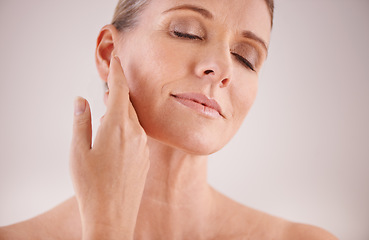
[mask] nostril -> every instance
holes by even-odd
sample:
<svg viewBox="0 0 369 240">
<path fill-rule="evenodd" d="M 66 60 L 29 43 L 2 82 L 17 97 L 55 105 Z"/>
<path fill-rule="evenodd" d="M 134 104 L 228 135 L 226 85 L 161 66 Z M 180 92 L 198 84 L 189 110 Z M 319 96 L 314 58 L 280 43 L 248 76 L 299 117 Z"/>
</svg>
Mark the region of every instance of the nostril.
<svg viewBox="0 0 369 240">
<path fill-rule="evenodd" d="M 226 78 L 222 80 L 220 84 L 220 87 L 227 87 L 228 86 L 230 81 L 229 78 Z"/>
<path fill-rule="evenodd" d="M 207 70 L 203 72 L 207 75 L 211 73 L 215 73 L 214 72 L 213 70 Z"/>
</svg>

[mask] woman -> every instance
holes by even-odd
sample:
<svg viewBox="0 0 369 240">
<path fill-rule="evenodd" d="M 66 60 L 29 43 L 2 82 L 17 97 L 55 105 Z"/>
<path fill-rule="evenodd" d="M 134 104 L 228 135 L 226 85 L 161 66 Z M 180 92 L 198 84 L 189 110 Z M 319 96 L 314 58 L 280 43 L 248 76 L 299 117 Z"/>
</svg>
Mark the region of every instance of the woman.
<svg viewBox="0 0 369 240">
<path fill-rule="evenodd" d="M 100 76 L 107 84 L 109 90 L 105 97 L 107 109 L 92 147 L 90 109 L 85 99 L 77 98 L 75 104 L 74 125 L 70 164 L 76 196 L 44 214 L 33 219 L 0 229 L 0 239 L 259 239 L 337 239 L 330 234 L 316 227 L 293 223 L 252 209 L 235 202 L 211 188 L 207 182 L 207 156 L 223 147 L 237 131 L 256 97 L 258 74 L 267 54 L 273 15 L 273 2 L 260 0 L 190 0 L 174 1 L 166 0 L 132 1 L 119 1 L 112 25 L 104 26 L 99 35 L 96 50 L 96 63 Z"/>
</svg>

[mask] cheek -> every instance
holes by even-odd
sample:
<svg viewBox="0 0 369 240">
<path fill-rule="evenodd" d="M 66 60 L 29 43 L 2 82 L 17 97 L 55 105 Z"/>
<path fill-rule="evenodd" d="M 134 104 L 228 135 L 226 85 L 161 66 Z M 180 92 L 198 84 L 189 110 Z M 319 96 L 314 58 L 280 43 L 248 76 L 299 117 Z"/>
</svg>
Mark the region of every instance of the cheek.
<svg viewBox="0 0 369 240">
<path fill-rule="evenodd" d="M 238 87 L 232 88 L 232 91 L 230 95 L 234 98 L 232 98 L 232 102 L 234 113 L 234 122 L 235 120 L 237 126 L 239 127 L 243 121 L 247 114 L 251 108 L 255 100 L 257 95 L 258 88 L 257 77 L 252 77 L 254 78 L 250 78 L 250 80 L 243 84 L 239 84 Z"/>
<path fill-rule="evenodd" d="M 190 61 L 192 54 L 189 49 L 184 48 L 182 44 L 179 44 L 169 39 L 158 39 L 152 42 L 153 46 L 151 46 L 148 55 L 147 59 L 150 59 L 152 65 L 155 65 L 154 74 L 159 76 L 163 76 L 163 80 L 167 82 L 173 80 L 184 77 L 188 74 L 188 69 Z"/>
<path fill-rule="evenodd" d="M 180 111 L 172 111 L 171 106 L 166 100 L 166 93 L 171 89 L 180 83 L 181 88 L 186 89 L 186 84 L 194 83 L 190 81 L 181 81 L 192 74 L 191 70 L 193 67 L 196 51 L 192 51 L 187 47 L 183 47 L 169 40 L 165 41 L 153 38 L 144 40 L 140 39 L 143 42 L 135 42 L 134 48 L 127 48 L 120 53 L 128 84 L 130 89 L 131 99 L 139 118 L 141 124 L 149 136 L 173 146 L 193 152 L 204 154 L 208 154 L 222 148 L 233 136 L 238 129 L 254 101 L 257 91 L 257 81 L 253 75 L 248 81 L 233 82 L 232 87 L 223 96 L 225 101 L 232 112 L 232 116 L 228 121 L 221 123 L 208 124 L 206 121 L 202 122 L 201 119 L 196 120 L 192 115 L 187 119 L 189 121 L 184 121 Z M 243 68 L 241 73 L 236 72 L 235 75 L 246 77 Z"/>
<path fill-rule="evenodd" d="M 127 60 L 125 64 L 127 71 L 125 71 L 130 89 L 133 92 L 138 93 L 150 87 L 157 88 L 161 86 L 159 86 L 175 80 L 177 76 L 183 75 L 185 71 L 183 58 L 178 48 L 171 44 L 167 44 L 163 41 L 152 39 L 149 41 L 135 43 L 137 47 L 133 50 L 128 49 L 128 53 L 123 54 Z"/>
</svg>

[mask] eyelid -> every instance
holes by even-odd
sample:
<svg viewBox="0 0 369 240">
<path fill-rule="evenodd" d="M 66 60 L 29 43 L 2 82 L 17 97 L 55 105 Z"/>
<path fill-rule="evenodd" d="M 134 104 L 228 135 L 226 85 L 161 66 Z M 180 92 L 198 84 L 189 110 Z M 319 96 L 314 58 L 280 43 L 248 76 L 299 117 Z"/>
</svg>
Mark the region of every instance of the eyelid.
<svg viewBox="0 0 369 240">
<path fill-rule="evenodd" d="M 186 38 L 194 40 L 203 40 L 204 38 L 194 34 L 184 32 L 175 30 L 174 30 L 170 32 L 174 35 L 176 36 L 174 37 L 185 38 Z"/>
<path fill-rule="evenodd" d="M 244 57 L 234 52 L 231 52 L 231 54 L 235 56 L 237 59 L 238 60 L 245 66 L 251 70 L 255 72 L 256 72 L 254 64 L 253 64 L 248 60 Z"/>
<path fill-rule="evenodd" d="M 172 18 L 168 24 L 168 30 L 171 32 L 176 32 L 197 36 L 202 39 L 206 39 L 206 29 L 203 24 L 197 17 L 187 16 L 181 16 Z"/>
<path fill-rule="evenodd" d="M 249 43 L 245 42 L 238 42 L 240 43 L 236 43 L 231 49 L 231 52 L 237 54 L 239 58 L 240 57 L 241 57 L 248 61 L 247 62 L 253 66 L 253 69 L 256 69 L 260 64 L 261 59 L 260 58 L 260 53 L 257 48 L 253 45 Z"/>
<path fill-rule="evenodd" d="M 172 32 L 176 32 L 190 35 L 200 37 L 198 38 L 204 39 L 206 35 L 204 34 L 204 30 L 202 29 L 199 30 L 195 28 L 197 27 L 178 25 L 173 25 L 175 26 L 170 26 L 170 31 Z"/>
</svg>

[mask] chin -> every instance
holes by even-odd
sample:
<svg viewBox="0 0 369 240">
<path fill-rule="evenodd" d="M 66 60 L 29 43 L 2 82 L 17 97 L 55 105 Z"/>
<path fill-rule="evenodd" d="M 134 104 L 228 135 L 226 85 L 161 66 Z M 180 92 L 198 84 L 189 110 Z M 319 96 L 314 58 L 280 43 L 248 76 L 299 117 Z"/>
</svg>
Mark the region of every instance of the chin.
<svg viewBox="0 0 369 240">
<path fill-rule="evenodd" d="M 149 129 L 144 129 L 149 137 L 163 144 L 190 154 L 197 155 L 209 155 L 218 151 L 225 146 L 228 141 L 224 143 L 224 138 L 221 136 L 212 136 L 205 134 L 201 132 L 193 131 L 171 131 L 167 128 L 162 131 L 153 131 Z"/>
<path fill-rule="evenodd" d="M 219 141 L 214 141 L 214 138 L 207 138 L 198 133 L 198 137 L 197 134 L 195 134 L 188 137 L 187 138 L 183 143 L 181 142 L 178 143 L 179 147 L 181 147 L 183 150 L 193 154 L 200 155 L 209 155 L 218 151 L 223 148 L 226 144 Z"/>
<path fill-rule="evenodd" d="M 217 119 L 213 120 L 204 117 L 187 110 L 168 104 L 149 105 L 147 106 L 138 101 L 132 101 L 133 105 L 136 110 L 139 121 L 146 133 L 150 138 L 159 142 L 169 147 L 180 150 L 187 153 L 195 155 L 209 155 L 218 151 L 226 145 L 234 134 L 236 130 L 233 124 L 223 121 Z"/>
</svg>

